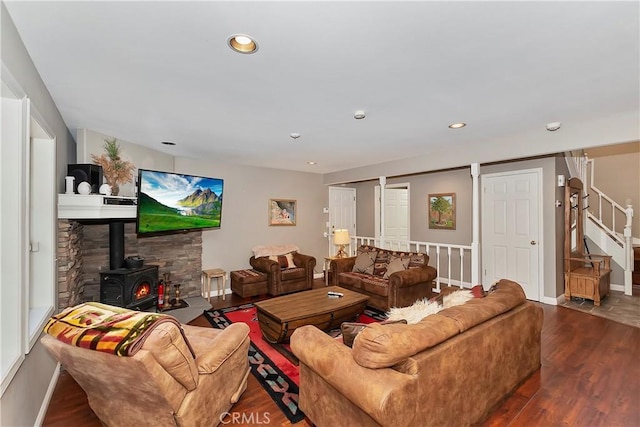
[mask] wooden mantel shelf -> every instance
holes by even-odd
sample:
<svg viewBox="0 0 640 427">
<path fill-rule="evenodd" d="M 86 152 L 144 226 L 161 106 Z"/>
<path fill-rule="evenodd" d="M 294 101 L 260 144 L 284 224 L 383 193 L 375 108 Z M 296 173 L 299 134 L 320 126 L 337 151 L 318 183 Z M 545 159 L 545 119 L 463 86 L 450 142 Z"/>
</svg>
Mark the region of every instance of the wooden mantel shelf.
<svg viewBox="0 0 640 427">
<path fill-rule="evenodd" d="M 135 219 L 137 214 L 137 198 L 133 197 L 119 196 L 90 195 L 68 194 L 58 194 L 58 219 L 65 219 Z"/>
</svg>

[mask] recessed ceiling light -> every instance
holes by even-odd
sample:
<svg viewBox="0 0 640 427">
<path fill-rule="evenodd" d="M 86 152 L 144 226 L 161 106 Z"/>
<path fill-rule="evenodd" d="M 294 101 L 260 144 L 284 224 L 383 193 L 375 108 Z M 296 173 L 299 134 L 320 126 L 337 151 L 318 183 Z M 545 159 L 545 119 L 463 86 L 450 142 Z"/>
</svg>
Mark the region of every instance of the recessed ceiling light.
<svg viewBox="0 0 640 427">
<path fill-rule="evenodd" d="M 290 134 L 290 137 L 294 140 L 296 140 L 301 137 L 300 133 L 299 133 L 294 132 Z"/>
<path fill-rule="evenodd" d="M 365 112 L 361 110 L 356 110 L 354 114 L 354 118 L 358 120 L 363 119 L 366 117 Z"/>
<path fill-rule="evenodd" d="M 238 53 L 249 54 L 255 53 L 258 49 L 257 43 L 254 39 L 247 35 L 239 34 L 230 37 L 227 42 L 230 48 Z"/>
<path fill-rule="evenodd" d="M 318 163 L 314 161 L 308 161 L 307 164 L 310 165 L 315 165 Z"/>
<path fill-rule="evenodd" d="M 448 126 L 449 128 L 453 129 L 457 129 L 462 128 L 466 126 L 466 123 L 460 122 L 458 123 L 453 123 Z"/>
<path fill-rule="evenodd" d="M 162 141 L 161 144 L 171 146 L 175 146 L 176 144 L 176 143 L 168 141 Z"/>
</svg>

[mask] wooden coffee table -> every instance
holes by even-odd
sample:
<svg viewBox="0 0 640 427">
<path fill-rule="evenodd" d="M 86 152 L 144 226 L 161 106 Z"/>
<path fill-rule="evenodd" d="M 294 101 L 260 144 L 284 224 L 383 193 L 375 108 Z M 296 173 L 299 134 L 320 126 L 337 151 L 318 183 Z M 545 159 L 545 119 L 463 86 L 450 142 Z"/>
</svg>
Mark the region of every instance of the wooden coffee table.
<svg viewBox="0 0 640 427">
<path fill-rule="evenodd" d="M 324 331 L 339 327 L 342 322 L 355 320 L 358 315 L 364 311 L 369 297 L 365 295 L 335 286 L 332 286 L 286 295 L 255 303 L 259 325 L 265 340 L 272 343 L 279 343 L 288 341 L 291 335 L 296 328 L 307 325 L 313 325 Z M 332 298 L 327 295 L 329 291 L 344 293 L 344 297 Z"/>
</svg>

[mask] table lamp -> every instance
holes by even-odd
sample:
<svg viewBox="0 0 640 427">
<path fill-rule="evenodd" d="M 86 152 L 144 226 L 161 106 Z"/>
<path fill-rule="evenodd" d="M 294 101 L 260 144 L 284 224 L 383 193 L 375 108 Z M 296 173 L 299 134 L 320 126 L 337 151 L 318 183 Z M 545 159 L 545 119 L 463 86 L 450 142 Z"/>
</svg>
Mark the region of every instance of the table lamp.
<svg viewBox="0 0 640 427">
<path fill-rule="evenodd" d="M 333 239 L 334 245 L 339 246 L 339 249 L 336 255 L 337 258 L 344 258 L 348 256 L 344 249 L 346 245 L 350 245 L 350 238 L 349 233 L 347 229 L 337 229 L 334 231 L 334 235 Z"/>
</svg>

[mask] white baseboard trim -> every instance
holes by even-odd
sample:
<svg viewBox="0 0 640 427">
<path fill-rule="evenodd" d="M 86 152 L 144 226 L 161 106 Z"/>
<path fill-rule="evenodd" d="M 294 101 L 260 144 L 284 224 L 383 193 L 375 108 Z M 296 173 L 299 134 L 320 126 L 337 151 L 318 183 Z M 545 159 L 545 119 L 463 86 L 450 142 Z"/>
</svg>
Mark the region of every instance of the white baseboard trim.
<svg viewBox="0 0 640 427">
<path fill-rule="evenodd" d="M 625 289 L 624 285 L 612 284 L 610 284 L 610 288 L 611 290 L 624 292 L 625 290 Z"/>
<path fill-rule="evenodd" d="M 565 301 L 565 297 L 564 293 L 555 297 L 551 297 L 543 296 L 540 302 L 549 305 L 560 305 L 564 303 Z"/>
<path fill-rule="evenodd" d="M 314 273 L 314 279 L 317 279 L 324 278 L 324 273 Z"/>
<path fill-rule="evenodd" d="M 53 394 L 60 374 L 61 363 L 57 363 L 53 374 L 48 387 L 40 408 L 36 419 L 33 426 L 41 426 L 43 422 L 45 417 Z"/>
<path fill-rule="evenodd" d="M 212 289 L 210 293 L 211 298 L 212 297 L 216 297 L 221 296 L 223 292 L 219 290 L 214 290 Z M 226 295 L 230 295 L 232 294 L 232 290 L 228 288 L 227 287 L 224 291 L 225 296 Z M 208 297 L 207 293 L 204 293 L 204 295 L 202 295 L 203 298 L 208 299 Z"/>
<path fill-rule="evenodd" d="M 564 303 L 566 299 L 564 293 L 554 298 L 552 297 L 548 297 L 544 296 L 540 301 L 542 303 L 550 305 L 560 305 Z M 625 291 L 625 289 L 623 285 L 611 284 L 610 287 L 611 290 L 623 292 Z"/>
</svg>

